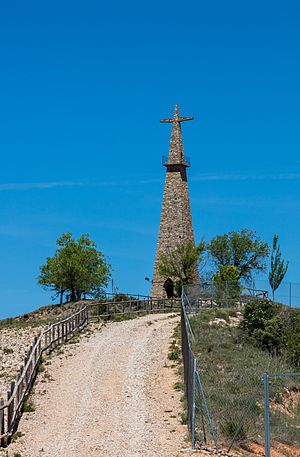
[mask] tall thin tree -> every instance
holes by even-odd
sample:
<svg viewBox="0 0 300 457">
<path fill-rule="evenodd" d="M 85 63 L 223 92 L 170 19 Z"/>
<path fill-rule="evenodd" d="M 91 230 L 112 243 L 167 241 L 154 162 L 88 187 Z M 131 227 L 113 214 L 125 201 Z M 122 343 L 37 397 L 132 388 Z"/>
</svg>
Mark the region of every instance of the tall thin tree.
<svg viewBox="0 0 300 457">
<path fill-rule="evenodd" d="M 278 236 L 276 233 L 273 238 L 273 243 L 271 257 L 271 266 L 269 274 L 269 283 L 272 290 L 273 300 L 274 302 L 275 293 L 282 281 L 288 269 L 289 262 L 284 260 L 280 257 L 282 256 L 279 243 L 278 242 Z"/>
</svg>

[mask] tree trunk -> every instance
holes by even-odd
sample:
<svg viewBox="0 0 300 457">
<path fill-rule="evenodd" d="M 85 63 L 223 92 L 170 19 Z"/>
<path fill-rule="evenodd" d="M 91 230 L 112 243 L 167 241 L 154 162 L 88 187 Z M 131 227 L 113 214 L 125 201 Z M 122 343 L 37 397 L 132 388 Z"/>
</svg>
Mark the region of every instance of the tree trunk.
<svg viewBox="0 0 300 457">
<path fill-rule="evenodd" d="M 71 290 L 71 301 L 73 301 L 73 303 L 76 299 L 75 291 L 73 287 Z"/>
</svg>

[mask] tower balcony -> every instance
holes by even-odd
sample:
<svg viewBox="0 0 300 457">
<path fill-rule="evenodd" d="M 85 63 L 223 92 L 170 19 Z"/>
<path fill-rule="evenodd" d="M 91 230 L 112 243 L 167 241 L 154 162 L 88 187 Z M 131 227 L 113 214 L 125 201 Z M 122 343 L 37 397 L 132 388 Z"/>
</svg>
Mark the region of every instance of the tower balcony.
<svg viewBox="0 0 300 457">
<path fill-rule="evenodd" d="M 168 167 L 166 166 L 173 165 L 182 165 L 186 167 L 190 167 L 191 161 L 190 162 L 190 157 L 185 157 L 180 161 L 174 161 L 170 162 L 168 159 L 168 156 L 164 156 L 166 155 L 162 156 L 162 165 Z"/>
</svg>

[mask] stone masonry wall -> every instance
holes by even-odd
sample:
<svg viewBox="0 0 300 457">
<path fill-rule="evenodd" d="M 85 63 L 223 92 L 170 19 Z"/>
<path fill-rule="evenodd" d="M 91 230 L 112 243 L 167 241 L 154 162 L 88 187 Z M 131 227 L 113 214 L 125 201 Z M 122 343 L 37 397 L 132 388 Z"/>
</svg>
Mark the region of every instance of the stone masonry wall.
<svg viewBox="0 0 300 457">
<path fill-rule="evenodd" d="M 151 296 L 160 297 L 165 297 L 166 293 L 163 287 L 166 278 L 163 278 L 158 275 L 158 266 L 161 252 L 166 253 L 170 252 L 180 244 L 184 244 L 191 241 L 194 242 L 194 236 L 190 206 L 186 169 L 185 165 L 168 165 L 166 175 L 159 231 L 156 255 L 152 285 Z M 197 282 L 198 271 L 195 271 L 195 282 Z"/>
</svg>

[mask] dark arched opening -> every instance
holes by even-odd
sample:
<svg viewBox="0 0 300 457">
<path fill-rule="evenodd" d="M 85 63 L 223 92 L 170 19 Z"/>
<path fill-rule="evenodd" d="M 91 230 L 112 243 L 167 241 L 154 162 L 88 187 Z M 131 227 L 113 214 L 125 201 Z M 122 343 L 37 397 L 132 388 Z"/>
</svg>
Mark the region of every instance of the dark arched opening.
<svg viewBox="0 0 300 457">
<path fill-rule="evenodd" d="M 167 295 L 167 298 L 173 298 L 174 296 L 174 284 L 171 278 L 168 278 L 164 283 L 164 289 Z"/>
</svg>

